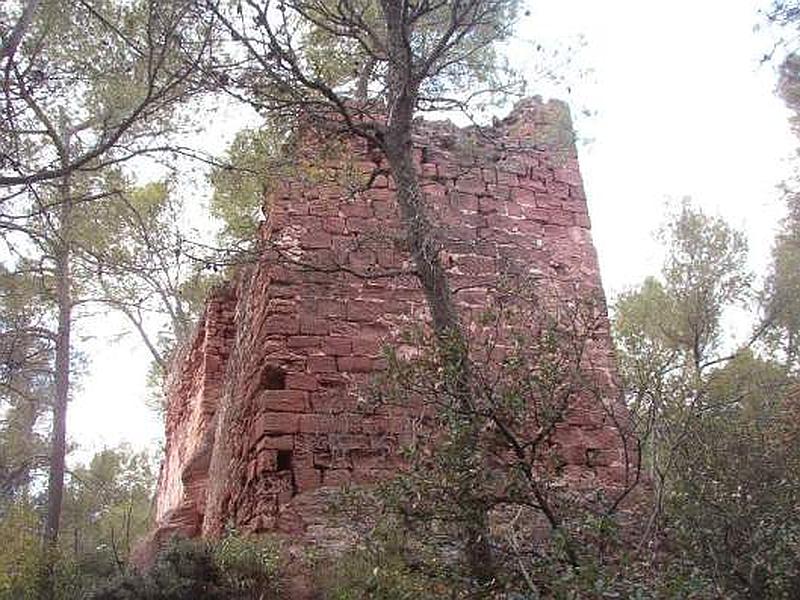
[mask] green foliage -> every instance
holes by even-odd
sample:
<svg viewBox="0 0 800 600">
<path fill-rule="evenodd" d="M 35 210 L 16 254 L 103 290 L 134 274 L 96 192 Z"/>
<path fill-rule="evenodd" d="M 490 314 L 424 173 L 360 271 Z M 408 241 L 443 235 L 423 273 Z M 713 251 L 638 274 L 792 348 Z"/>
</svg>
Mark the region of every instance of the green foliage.
<svg viewBox="0 0 800 600">
<path fill-rule="evenodd" d="M 800 372 L 800 196 L 797 192 L 796 175 L 795 180 L 786 184 L 787 214 L 776 237 L 772 255 L 772 265 L 768 278 L 763 300 L 768 327 L 766 333 L 766 345 L 776 358 L 796 373 Z M 795 134 L 800 134 L 800 56 L 793 52 L 784 61 L 781 67 L 778 91 L 792 114 L 790 121 Z M 774 2 L 775 17 L 782 21 L 796 23 L 800 11 L 797 2 Z"/>
<path fill-rule="evenodd" d="M 797 398 L 791 395 L 798 384 L 783 357 L 767 342 L 772 322 L 768 317 L 741 346 L 726 354 L 721 343 L 725 333 L 721 324 L 727 309 L 752 298 L 749 275 L 742 266 L 746 257 L 743 237 L 718 219 L 708 217 L 685 204 L 665 228 L 668 256 L 661 279 L 648 278 L 639 289 L 621 296 L 615 306 L 614 332 L 629 405 L 640 435 L 653 490 L 650 524 L 642 539 L 664 547 L 659 559 L 675 580 L 696 588 L 697 597 L 756 598 L 788 598 L 798 595 L 798 536 L 792 515 L 800 493 L 796 475 L 800 470 L 798 454 Z M 685 597 L 677 592 L 669 586 L 671 597 Z"/>
<path fill-rule="evenodd" d="M 302 48 L 311 72 L 333 89 L 362 85 L 372 94 L 386 88 L 384 58 L 380 50 L 386 47 L 387 29 L 380 1 L 367 0 L 358 3 L 352 12 L 359 18 L 352 17 L 373 35 L 360 37 L 344 34 L 334 27 L 334 14 L 324 1 L 317 6 L 299 4 L 309 19 L 305 24 Z M 443 101 L 445 97 L 460 97 L 465 90 L 501 89 L 509 69 L 500 60 L 494 44 L 510 37 L 520 3 L 516 0 L 503 2 L 486 2 L 476 8 L 472 25 L 464 31 L 452 48 L 431 66 L 431 76 L 423 82 L 421 93 L 429 102 Z M 451 5 L 443 3 L 420 11 L 420 17 L 414 20 L 409 34 L 409 46 L 417 59 L 430 55 L 440 41 L 442 33 L 452 25 Z M 343 16 L 346 20 L 350 15 L 345 11 Z"/>
<path fill-rule="evenodd" d="M 147 384 L 151 393 L 150 404 L 157 410 L 163 409 L 163 380 L 168 362 L 174 350 L 190 336 L 195 323 L 203 310 L 209 290 L 221 280 L 221 274 L 210 270 L 202 246 L 192 241 L 186 231 L 184 206 L 169 181 L 159 181 L 136 187 L 119 172 L 108 171 L 105 175 L 104 189 L 114 190 L 89 203 L 83 203 L 73 209 L 73 231 L 78 244 L 73 253 L 72 275 L 76 294 L 93 298 L 96 302 L 123 315 L 134 332 L 141 338 L 153 358 Z"/>
<path fill-rule="evenodd" d="M 385 109 L 396 98 L 405 98 L 413 105 L 403 110 L 405 127 L 410 127 L 411 113 L 421 110 L 454 110 L 474 108 L 519 92 L 524 85 L 496 50 L 496 44 L 510 38 L 521 2 L 517 0 L 484 0 L 468 3 L 449 2 L 408 4 L 398 11 L 398 3 L 373 0 L 337 3 L 324 0 L 283 2 L 270 8 L 254 3 L 208 5 L 209 16 L 222 22 L 231 45 L 238 47 L 237 59 L 213 65 L 221 82 L 236 82 L 238 92 L 260 111 L 297 127 L 312 126 L 329 132 L 338 129 L 340 116 L 352 130 L 376 132 L 368 122 L 376 116 L 380 122 L 392 112 Z M 398 58 L 408 50 L 409 67 L 402 75 Z"/>
<path fill-rule="evenodd" d="M 786 57 L 780 68 L 780 75 L 778 91 L 787 106 L 794 113 L 790 119 L 790 123 L 795 134 L 800 133 L 800 56 L 793 52 Z M 795 16 L 800 15 L 800 3 L 794 8 Z"/>
<path fill-rule="evenodd" d="M 279 549 L 275 541 L 265 537 L 243 536 L 230 531 L 226 536 L 212 545 L 212 554 L 215 566 L 220 570 L 221 577 L 226 587 L 236 593 L 241 598 L 267 599 L 278 596 L 281 588 L 280 576 L 283 565 Z"/>
<path fill-rule="evenodd" d="M 71 472 L 66 486 L 62 519 L 62 535 L 59 546 L 46 549 L 42 542 L 42 513 L 36 499 L 30 500 L 30 491 L 1 504 L 0 534 L 6 542 L 0 550 L 0 599 L 39 598 L 48 574 L 52 575 L 57 600 L 83 597 L 96 584 L 120 573 L 126 566 L 132 543 L 147 530 L 149 524 L 150 502 L 154 481 L 151 461 L 146 455 L 134 453 L 125 446 L 114 449 L 106 449 L 96 454 L 88 465 L 78 465 Z"/>
<path fill-rule="evenodd" d="M 486 98 L 493 99 L 510 90 L 516 91 L 523 83 L 516 79 L 516 75 L 510 66 L 500 59 L 500 55 L 497 51 L 497 44 L 511 37 L 521 2 L 517 0 L 486 2 L 476 10 L 486 12 L 484 16 L 476 16 L 474 23 L 453 48 L 438 59 L 433 66 L 430 77 L 421 86 L 421 96 L 433 99 L 432 104 L 436 105 L 436 100 L 446 106 L 442 99 L 449 97 L 463 98 L 464 90 L 491 92 Z M 442 33 L 449 26 L 451 6 L 445 3 L 437 10 L 432 11 L 423 18 L 414 31 L 412 45 L 416 53 L 421 56 L 431 53 Z"/>
<path fill-rule="evenodd" d="M 210 600 L 221 600 L 226 598 L 218 582 L 219 574 L 207 545 L 202 542 L 186 540 L 174 540 L 159 556 L 151 570 L 145 575 L 134 572 L 127 573 L 116 579 L 100 585 L 90 596 L 93 600 L 188 600 L 196 598 L 206 598 Z"/>
<path fill-rule="evenodd" d="M 287 149 L 289 134 L 275 122 L 268 121 L 259 129 L 239 131 L 227 151 L 224 167 L 216 167 L 209 176 L 214 189 L 210 204 L 211 214 L 221 220 L 223 224 L 221 239 L 224 243 L 250 243 L 255 240 L 258 224 L 262 217 L 266 195 L 274 183 L 280 181 L 288 169 L 287 161 L 289 150 Z"/>
<path fill-rule="evenodd" d="M 706 373 L 722 359 L 720 344 L 723 336 L 720 324 L 725 311 L 749 297 L 751 276 L 745 269 L 746 245 L 742 234 L 732 229 L 719 218 L 709 217 L 685 201 L 663 229 L 661 237 L 668 245 L 668 252 L 661 278 L 649 278 L 637 289 L 620 296 L 614 306 L 614 335 L 617 346 L 620 370 L 624 381 L 629 405 L 638 423 L 651 473 L 661 482 L 672 463 L 672 450 L 683 437 L 686 424 L 708 405 Z"/>
<path fill-rule="evenodd" d="M 447 532 L 445 528 L 419 527 L 415 518 L 391 509 L 398 502 L 392 498 L 393 489 L 391 485 L 378 491 L 351 490 L 342 496 L 343 511 L 359 506 L 352 518 L 372 521 L 374 525 L 355 549 L 330 561 L 315 565 L 316 585 L 325 599 L 342 600 L 361 598 L 449 598 L 453 599 L 492 598 L 546 598 L 562 600 L 605 600 L 609 598 L 642 599 L 708 599 L 717 597 L 713 583 L 695 563 L 681 559 L 653 562 L 648 554 L 637 553 L 631 538 L 623 532 L 616 517 L 582 511 L 573 513 L 566 526 L 579 553 L 579 561 L 576 565 L 566 553 L 566 539 L 559 531 L 543 538 L 532 553 L 525 548 L 500 544 L 493 546 L 498 558 L 492 584 L 483 587 L 469 576 L 460 554 L 464 540 Z M 537 520 L 533 510 L 517 516 L 523 530 Z M 517 532 L 517 541 L 521 542 L 524 536 Z M 423 495 L 418 502 L 428 501 Z M 507 527 L 503 535 L 511 535 Z"/>
<path fill-rule="evenodd" d="M 13 101 L 13 119 L 3 120 L 0 148 L 9 159 L 0 173 L 0 179 L 7 175 L 39 176 L 65 161 L 70 162 L 85 153 L 84 166 L 112 157 L 119 158 L 146 147 L 152 140 L 173 132 L 177 121 L 174 109 L 199 83 L 193 76 L 192 53 L 202 45 L 202 24 L 188 22 L 185 2 L 165 2 L 100 0 L 78 3 L 42 0 L 34 11 L 32 21 L 17 50 L 4 64 L 9 76 L 6 80 L 9 101 Z M 14 23 L 15 19 L 4 10 L 0 15 L 5 23 Z M 62 175 L 50 174 L 47 179 L 59 179 Z"/>
<path fill-rule="evenodd" d="M 559 433 L 580 398 L 582 409 L 601 411 L 613 422 L 613 406 L 602 401 L 611 394 L 602 381 L 586 377 L 588 345 L 602 326 L 601 314 L 594 302 L 563 302 L 555 287 L 541 281 L 531 287 L 519 282 L 495 290 L 487 311 L 466 325 L 471 334 L 465 350 L 463 338 L 441 338 L 422 331 L 411 334 L 399 350 L 387 350 L 387 369 L 374 385 L 372 399 L 386 411 L 401 406 L 420 415 L 421 429 L 431 435 L 409 434 L 404 445 L 407 469 L 394 479 L 379 486 L 371 514 L 381 514 L 360 550 L 349 555 L 331 571 L 337 576 L 330 597 L 564 597 L 601 597 L 610 593 L 626 594 L 646 580 L 637 573 L 627 574 L 622 564 L 625 540 L 620 533 L 613 507 L 621 488 L 584 493 L 571 487 Z M 468 369 L 460 368 L 455 360 L 470 360 Z"/>
<path fill-rule="evenodd" d="M 356 600 L 364 598 L 380 598 L 388 600 L 425 600 L 445 597 L 448 592 L 444 577 L 437 581 L 436 577 L 424 572 L 433 565 L 427 564 L 422 567 L 409 556 L 398 539 L 392 540 L 389 532 L 384 531 L 385 537 L 379 540 L 372 538 L 365 547 L 350 552 L 323 567 L 316 583 L 322 593 L 322 597 L 328 600 Z M 395 535 L 399 538 L 399 529 Z"/>
<path fill-rule="evenodd" d="M 277 547 L 268 540 L 242 537 L 230 534 L 218 542 L 210 543 L 199 540 L 184 540 L 174 539 L 159 555 L 154 566 L 145 574 L 129 572 L 105 584 L 98 586 L 91 596 L 92 600 L 193 600 L 197 598 L 212 600 L 267 600 L 280 597 L 281 565 Z"/>
<path fill-rule="evenodd" d="M 3 541 L 2 552 L 0 552 L 0 598 L 5 600 L 33 598 L 41 565 L 41 558 L 39 528 L 39 516 L 29 504 L 17 503 L 4 509 L 0 523 L 0 537 Z"/>
<path fill-rule="evenodd" d="M 773 264 L 767 283 L 767 288 L 765 296 L 766 312 L 770 325 L 767 340 L 768 346 L 785 365 L 796 372 L 800 372 L 800 196 L 794 194 L 788 196 L 788 214 L 776 238 L 773 250 Z"/>
<path fill-rule="evenodd" d="M 149 330 L 145 316 L 160 315 L 166 322 L 160 325 L 164 334 L 149 341 L 156 347 L 168 346 L 186 338 L 191 328 L 195 300 L 188 301 L 194 287 L 202 287 L 195 262 L 185 255 L 191 249 L 182 232 L 183 206 L 177 199 L 168 182 L 155 182 L 136 188 L 118 174 L 111 173 L 107 186 L 115 191 L 104 198 L 78 208 L 74 231 L 81 243 L 76 256 L 76 275 L 86 288 L 111 307 L 123 312 L 134 324 Z"/>
<path fill-rule="evenodd" d="M 94 564 L 96 571 L 110 575 L 124 567 L 128 560 L 132 546 L 137 539 L 146 533 L 150 523 L 150 510 L 154 479 L 152 459 L 144 453 L 133 453 L 126 445 L 113 449 L 107 449 L 97 452 L 87 466 L 79 466 L 71 470 L 69 483 L 66 489 L 62 513 L 62 530 L 65 537 L 64 541 L 82 564 L 88 567 Z"/>
<path fill-rule="evenodd" d="M 37 600 L 43 596 L 45 574 L 50 570 L 53 575 L 54 600 L 68 600 L 84 597 L 91 583 L 96 580 L 97 573 L 89 569 L 76 558 L 70 551 L 58 548 L 48 551 L 43 548 L 41 534 L 41 514 L 34 506 L 20 501 L 6 509 L 0 520 L 0 533 L 5 543 L 0 551 L 0 600 Z"/>
<path fill-rule="evenodd" d="M 744 234 L 731 228 L 721 218 L 708 216 L 694 207 L 685 199 L 680 209 L 669 221 L 661 233 L 661 239 L 669 251 L 662 273 L 667 295 L 675 305 L 669 327 L 664 332 L 674 343 L 691 353 L 693 360 L 699 360 L 718 349 L 721 332 L 719 326 L 724 308 L 743 302 L 747 299 L 752 277 L 746 268 L 747 244 Z"/>
<path fill-rule="evenodd" d="M 67 406 L 78 371 L 71 328 L 88 302 L 100 300 L 90 293 L 103 283 L 100 254 L 111 255 L 109 243 L 121 248 L 126 246 L 108 234 L 118 222 L 108 217 L 96 228 L 95 202 L 123 194 L 119 169 L 122 162 L 151 150 L 156 139 L 163 143 L 177 121 L 175 108 L 194 86 L 194 62 L 186 59 L 196 49 L 193 25 L 182 23 L 188 7 L 184 2 L 166 2 L 98 0 L 77 3 L 43 0 L 39 2 L 10 3 L 31 8 L 30 19 L 19 21 L 24 30 L 18 44 L 2 57 L 7 118 L 0 120 L 0 186 L 5 203 L 0 228 L 9 264 L 28 268 L 40 286 L 38 296 L 47 299 L 33 309 L 47 315 L 49 337 L 56 346 L 56 385 L 49 404 L 53 411 L 49 466 L 48 509 L 45 534 L 54 545 L 58 537 L 65 472 Z M 17 20 L 4 10 L 3 23 Z"/>
<path fill-rule="evenodd" d="M 47 322 L 40 309 L 49 300 L 42 296 L 36 277 L 27 272 L 28 265 L 21 264 L 17 273 L 0 266 L 0 415 L 0 506 L 25 494 L 31 481 L 44 465 L 47 443 L 41 431 L 43 419 L 47 410 L 52 387 L 53 340 L 48 335 Z"/>
<path fill-rule="evenodd" d="M 711 376 L 709 397 L 712 408 L 691 422 L 676 457 L 676 474 L 668 504 L 668 525 L 686 555 L 710 572 L 732 597 L 763 598 L 791 598 L 800 594 L 800 530 L 793 515 L 800 497 L 800 483 L 795 475 L 800 472 L 800 426 L 798 422 L 798 399 L 787 396 L 787 386 L 792 385 L 780 366 L 743 354 Z"/>
</svg>

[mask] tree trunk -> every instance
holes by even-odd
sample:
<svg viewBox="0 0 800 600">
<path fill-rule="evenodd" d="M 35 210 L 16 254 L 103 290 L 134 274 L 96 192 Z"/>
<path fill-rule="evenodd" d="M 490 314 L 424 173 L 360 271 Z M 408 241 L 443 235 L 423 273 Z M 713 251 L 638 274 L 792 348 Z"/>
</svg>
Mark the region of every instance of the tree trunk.
<svg viewBox="0 0 800 600">
<path fill-rule="evenodd" d="M 409 69 L 404 66 L 402 49 L 393 55 L 399 58 L 390 62 L 390 105 L 387 125 L 383 139 L 383 147 L 397 191 L 396 197 L 410 252 L 431 313 L 432 326 L 439 341 L 444 360 L 456 367 L 456 379 L 453 383 L 455 396 L 468 411 L 474 408 L 470 392 L 469 360 L 464 334 L 446 271 L 441 260 L 441 243 L 427 214 L 425 203 L 413 157 L 412 122 L 416 102 L 414 93 L 408 91 L 415 88 Z M 488 532 L 488 516 L 484 510 L 477 510 L 464 528 L 467 559 L 471 572 L 481 584 L 487 585 L 493 580 L 494 568 Z M 476 446 L 464 450 L 471 453 Z"/>
<path fill-rule="evenodd" d="M 413 162 L 409 119 L 408 130 L 389 131 L 386 136 L 385 150 L 393 179 L 397 188 L 397 199 L 411 255 L 430 310 L 434 330 L 439 337 L 455 337 L 457 342 L 461 334 L 461 326 L 450 288 L 448 279 L 440 257 L 441 246 L 434 233 L 434 229 L 427 215 L 417 173 Z"/>
<path fill-rule="evenodd" d="M 441 245 L 437 239 L 431 222 L 426 213 L 425 204 L 413 158 L 411 135 L 411 119 L 407 118 L 407 127 L 399 126 L 389 129 L 385 138 L 385 150 L 397 191 L 397 199 L 411 255 L 431 313 L 433 329 L 439 339 L 445 361 L 457 367 L 456 379 L 453 383 L 455 395 L 468 411 L 472 408 L 469 380 L 469 360 L 462 327 L 452 294 L 447 274 L 442 264 L 440 255 Z M 483 585 L 493 581 L 493 561 L 488 532 L 488 516 L 484 510 L 476 510 L 465 527 L 467 558 L 471 572 Z M 464 451 L 472 452 L 475 446 Z M 477 429 L 473 434 L 478 435 Z"/>
<path fill-rule="evenodd" d="M 47 511 L 44 534 L 46 558 L 42 597 L 49 599 L 55 598 L 55 564 L 60 525 L 64 486 L 66 445 L 66 418 L 70 390 L 72 297 L 71 290 L 71 236 L 72 184 L 70 176 L 65 176 L 59 187 L 60 203 L 60 217 L 58 230 L 54 232 L 53 242 L 55 259 L 56 301 L 58 308 L 58 325 L 56 337 L 55 368 L 55 395 L 53 405 L 53 417 Z M 62 165 L 69 160 L 69 139 L 66 134 L 62 152 Z"/>
<path fill-rule="evenodd" d="M 70 253 L 66 241 L 62 240 L 58 243 L 62 246 L 56 260 L 56 296 L 58 307 L 58 324 L 55 363 L 55 395 L 53 409 L 52 439 L 48 494 L 48 506 L 45 531 L 46 540 L 54 544 L 58 539 L 64 482 L 66 445 L 66 417 L 70 383 L 71 315 L 72 307 L 70 285 Z M 61 214 L 70 210 L 65 206 Z"/>
</svg>

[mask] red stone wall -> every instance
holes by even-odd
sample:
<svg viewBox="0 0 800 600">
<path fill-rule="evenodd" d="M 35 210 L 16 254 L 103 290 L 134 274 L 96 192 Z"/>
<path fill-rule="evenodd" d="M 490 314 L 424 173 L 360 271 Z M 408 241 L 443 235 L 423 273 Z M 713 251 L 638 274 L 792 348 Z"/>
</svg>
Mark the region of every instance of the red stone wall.
<svg viewBox="0 0 800 600">
<path fill-rule="evenodd" d="M 217 289 L 207 303 L 204 315 L 191 342 L 176 359 L 167 384 L 166 441 L 165 455 L 159 478 L 155 507 L 155 514 L 159 536 L 166 537 L 175 533 L 191 537 L 199 534 L 205 507 L 208 470 L 213 449 L 215 415 L 223 387 L 225 370 L 235 332 L 233 319 L 237 298 L 227 289 Z"/>
<path fill-rule="evenodd" d="M 263 251 L 260 263 L 242 271 L 231 286 L 212 297 L 195 341 L 175 371 L 169 391 L 166 458 L 158 493 L 158 531 L 215 534 L 231 524 L 241 531 L 311 532 L 319 514 L 312 490 L 354 482 L 366 482 L 395 473 L 399 466 L 398 451 L 411 434 L 412 419 L 404 412 L 366 413 L 360 409 L 364 382 L 383 367 L 380 348 L 387 343 L 398 344 L 402 331 L 427 320 L 427 307 L 402 240 L 393 186 L 378 153 L 351 139 L 347 155 L 304 170 L 267 199 L 269 217 L 261 232 Z M 597 262 L 589 230 L 589 220 L 566 108 L 558 102 L 521 102 L 509 117 L 484 132 L 459 129 L 448 123 L 418 123 L 414 149 L 429 207 L 436 220 L 456 301 L 465 315 L 491 302 L 491 290 L 501 276 L 540 277 L 566 298 L 603 297 Z M 602 410 L 587 406 L 573 412 L 559 434 L 567 466 L 588 479 L 618 480 L 623 466 L 619 441 Z M 609 385 L 615 378 L 607 325 L 593 344 L 595 376 Z"/>
</svg>

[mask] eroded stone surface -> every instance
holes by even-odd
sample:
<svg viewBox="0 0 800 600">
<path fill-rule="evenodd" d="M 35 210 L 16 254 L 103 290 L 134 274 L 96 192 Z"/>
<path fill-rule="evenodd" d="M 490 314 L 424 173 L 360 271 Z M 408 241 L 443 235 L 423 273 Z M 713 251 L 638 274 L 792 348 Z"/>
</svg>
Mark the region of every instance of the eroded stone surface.
<svg viewBox="0 0 800 600">
<path fill-rule="evenodd" d="M 267 199 L 269 217 L 260 233 L 264 249 L 258 265 L 242 270 L 237 280 L 212 296 L 196 336 L 175 367 L 168 390 L 166 457 L 158 486 L 156 539 L 173 533 L 215 535 L 230 525 L 243 532 L 275 531 L 301 536 L 326 537 L 320 516 L 324 488 L 372 481 L 396 473 L 401 464 L 398 451 L 413 433 L 413 416 L 400 410 L 366 414 L 360 409 L 360 385 L 384 366 L 380 347 L 397 342 L 402 331 L 429 318 L 427 307 L 402 239 L 393 186 L 377 153 L 358 141 L 350 141 L 348 159 L 327 162 L 328 179 L 288 181 Z M 541 277 L 557 287 L 562 298 L 602 297 L 598 265 L 589 230 L 589 216 L 565 107 L 561 103 L 529 100 L 519 104 L 508 118 L 484 133 L 462 131 L 447 123 L 418 123 L 414 149 L 429 207 L 439 226 L 444 259 L 459 308 L 466 314 L 484 308 L 500 274 Z M 603 411 L 590 404 L 577 403 L 556 435 L 566 471 L 591 482 L 619 482 L 623 468 L 620 439 Z M 615 375 L 607 324 L 593 343 L 594 377 L 612 388 Z"/>
</svg>

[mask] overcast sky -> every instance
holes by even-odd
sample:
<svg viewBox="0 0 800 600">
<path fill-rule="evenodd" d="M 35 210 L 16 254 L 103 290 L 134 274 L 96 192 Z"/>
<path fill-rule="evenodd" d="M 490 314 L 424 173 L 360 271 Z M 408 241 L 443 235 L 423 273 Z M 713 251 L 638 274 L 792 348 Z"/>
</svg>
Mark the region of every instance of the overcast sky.
<svg viewBox="0 0 800 600">
<path fill-rule="evenodd" d="M 786 109 L 773 92 L 775 85 L 774 63 L 760 64 L 761 57 L 773 47 L 769 32 L 764 30 L 758 10 L 769 3 L 743 0 L 532 0 L 531 13 L 522 23 L 512 59 L 535 70 L 536 58 L 557 50 L 565 82 L 558 86 L 542 81 L 532 84 L 531 92 L 559 96 L 570 102 L 579 136 L 591 140 L 578 148 L 605 289 L 609 298 L 658 271 L 662 254 L 652 235 L 662 219 L 668 204 L 690 195 L 698 205 L 746 231 L 751 243 L 753 268 L 762 274 L 766 267 L 774 230 L 784 208 L 776 186 L 789 175 L 789 159 L 798 143 L 788 130 Z M 158 443 L 164 426 L 143 404 L 148 356 L 132 336 L 112 344 L 103 336 L 122 327 L 111 320 L 98 337 L 84 346 L 90 353 L 88 372 L 69 410 L 69 436 L 87 452 L 126 440 L 138 447 Z M 221 149 L 235 131 L 222 126 L 208 136 Z M 569 65 L 562 64 L 566 55 L 572 59 Z M 534 51 L 540 42 L 545 50 Z"/>
</svg>

